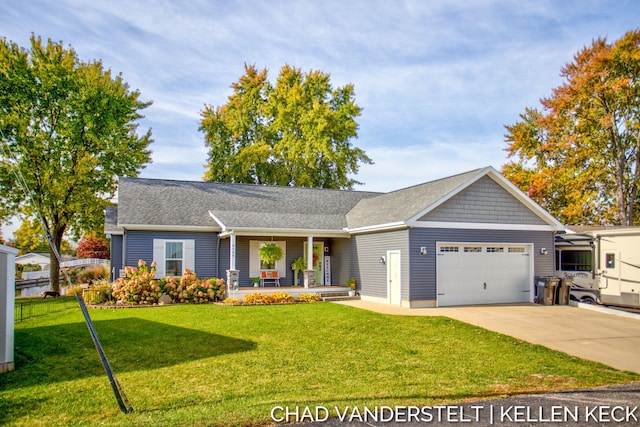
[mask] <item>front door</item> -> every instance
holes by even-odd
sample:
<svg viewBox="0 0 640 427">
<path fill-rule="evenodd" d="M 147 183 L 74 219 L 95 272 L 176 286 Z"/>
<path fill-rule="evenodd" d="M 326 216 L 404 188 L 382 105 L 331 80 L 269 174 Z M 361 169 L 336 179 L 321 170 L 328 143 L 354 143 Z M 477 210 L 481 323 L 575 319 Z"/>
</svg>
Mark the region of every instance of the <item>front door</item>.
<svg viewBox="0 0 640 427">
<path fill-rule="evenodd" d="M 313 269 L 315 272 L 315 282 L 317 286 L 325 285 L 324 280 L 324 264 L 323 260 L 324 254 L 324 242 L 313 242 Z M 304 255 L 305 265 L 307 262 L 307 253 L 308 243 L 304 241 Z"/>
<path fill-rule="evenodd" d="M 400 251 L 387 251 L 387 284 L 389 304 L 394 305 L 401 305 L 401 276 Z"/>
</svg>

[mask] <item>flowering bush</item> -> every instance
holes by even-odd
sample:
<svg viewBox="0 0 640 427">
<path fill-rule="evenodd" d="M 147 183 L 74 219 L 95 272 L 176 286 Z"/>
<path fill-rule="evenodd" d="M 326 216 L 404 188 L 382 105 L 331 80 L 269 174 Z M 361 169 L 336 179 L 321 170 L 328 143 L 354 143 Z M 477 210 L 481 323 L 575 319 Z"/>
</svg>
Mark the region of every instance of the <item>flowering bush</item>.
<svg viewBox="0 0 640 427">
<path fill-rule="evenodd" d="M 175 303 L 205 303 L 222 300 L 225 291 L 224 280 L 215 278 L 209 279 L 198 279 L 196 273 L 188 269 L 184 269 L 182 277 L 178 278 L 174 277 L 168 278 L 163 283 L 164 290 L 172 299 Z"/>
<path fill-rule="evenodd" d="M 113 298 L 117 301 L 129 304 L 152 304 L 156 303 L 163 293 L 160 287 L 154 279 L 155 277 L 156 265 L 154 261 L 149 268 L 144 260 L 138 261 L 138 268 L 130 267 L 125 267 L 126 277 L 120 278 L 114 283 L 112 293 Z"/>
<path fill-rule="evenodd" d="M 298 301 L 301 302 L 306 303 L 317 302 L 322 301 L 322 299 L 319 295 L 315 294 L 299 294 L 298 297 Z"/>
<path fill-rule="evenodd" d="M 242 300 L 235 298 L 228 297 L 223 301 L 225 305 L 242 305 Z"/>
</svg>

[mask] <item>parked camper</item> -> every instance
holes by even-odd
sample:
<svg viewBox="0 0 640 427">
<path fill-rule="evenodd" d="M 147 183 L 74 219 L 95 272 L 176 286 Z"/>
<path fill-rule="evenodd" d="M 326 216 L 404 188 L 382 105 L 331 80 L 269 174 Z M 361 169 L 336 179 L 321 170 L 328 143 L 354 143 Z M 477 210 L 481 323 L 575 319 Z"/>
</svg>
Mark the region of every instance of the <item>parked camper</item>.
<svg viewBox="0 0 640 427">
<path fill-rule="evenodd" d="M 588 231 L 579 234 L 573 233 L 558 235 L 556 239 L 556 276 L 561 277 L 570 277 L 575 280 L 571 292 L 571 298 L 580 302 L 640 308 L 640 228 L 624 228 Z"/>
</svg>

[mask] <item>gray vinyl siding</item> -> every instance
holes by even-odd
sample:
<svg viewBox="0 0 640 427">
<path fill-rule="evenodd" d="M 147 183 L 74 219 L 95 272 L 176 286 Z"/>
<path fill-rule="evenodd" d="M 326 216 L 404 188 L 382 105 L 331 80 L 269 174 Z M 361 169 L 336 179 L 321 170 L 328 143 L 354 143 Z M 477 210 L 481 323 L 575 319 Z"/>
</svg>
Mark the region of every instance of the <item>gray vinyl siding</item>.
<svg viewBox="0 0 640 427">
<path fill-rule="evenodd" d="M 153 239 L 160 239 L 195 240 L 195 273 L 202 278 L 216 277 L 216 255 L 217 233 L 209 232 L 175 232 L 141 231 L 130 230 L 126 232 L 126 255 L 125 264 L 128 266 L 137 266 L 139 260 L 143 260 L 150 264 L 153 260 Z"/>
<path fill-rule="evenodd" d="M 110 249 L 111 275 L 111 280 L 113 281 L 119 277 L 119 270 L 124 267 L 122 260 L 123 260 L 123 235 L 112 235 L 110 239 Z"/>
<path fill-rule="evenodd" d="M 361 283 L 357 268 L 355 239 L 352 238 L 348 239 L 332 239 L 331 252 L 332 285 L 336 285 L 341 286 L 345 285 L 347 279 L 354 277 L 357 279 L 357 283 Z"/>
<path fill-rule="evenodd" d="M 399 250 L 401 254 L 401 297 L 404 301 L 409 297 L 408 287 L 410 275 L 409 273 L 408 230 L 393 231 L 358 235 L 353 237 L 355 254 L 352 262 L 356 272 L 356 276 L 359 280 L 360 293 L 364 296 L 387 298 L 387 265 L 380 263 L 380 258 L 387 255 L 388 250 Z"/>
<path fill-rule="evenodd" d="M 409 234 L 409 248 L 411 268 L 410 287 L 410 300 L 436 300 L 436 242 L 485 242 L 508 243 L 533 243 L 534 263 L 534 276 L 547 276 L 554 275 L 554 259 L 553 255 L 554 241 L 554 233 L 543 231 L 480 230 L 455 229 L 413 228 Z M 420 255 L 420 247 L 427 247 L 427 255 Z M 540 248 L 545 248 L 549 251 L 547 255 L 540 255 Z"/>
<path fill-rule="evenodd" d="M 516 224 L 525 224 L 546 225 L 548 224 L 488 176 L 485 176 L 462 191 L 420 219 L 422 221 L 465 222 Z"/>
<path fill-rule="evenodd" d="M 226 281 L 227 276 L 226 272 L 230 266 L 230 253 L 229 249 L 230 243 L 230 238 L 218 239 L 220 240 L 216 244 L 218 248 L 217 256 L 216 269 L 216 277 L 225 279 Z"/>
</svg>

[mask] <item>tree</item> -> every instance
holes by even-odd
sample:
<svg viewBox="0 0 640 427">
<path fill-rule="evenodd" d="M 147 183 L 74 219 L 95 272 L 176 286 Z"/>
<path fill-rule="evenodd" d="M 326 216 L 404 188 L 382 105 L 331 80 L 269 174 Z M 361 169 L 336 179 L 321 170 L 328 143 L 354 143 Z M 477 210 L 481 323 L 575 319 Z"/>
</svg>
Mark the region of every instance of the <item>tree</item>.
<svg viewBox="0 0 640 427">
<path fill-rule="evenodd" d="M 97 237 L 95 233 L 90 233 L 82 238 L 78 243 L 77 252 L 77 258 L 90 258 L 109 259 L 110 257 L 109 243 L 106 238 Z"/>
<path fill-rule="evenodd" d="M 14 240 L 15 246 L 23 255 L 32 252 L 38 253 L 49 252 L 49 246 L 41 223 L 37 220 L 24 220 L 19 227 L 14 233 Z"/>
<path fill-rule="evenodd" d="M 140 102 L 138 91 L 131 91 L 120 75 L 112 76 L 111 71 L 104 69 L 100 61 L 82 62 L 73 49 L 50 41 L 44 45 L 40 38 L 32 35 L 30 51 L 20 48 L 17 44 L 0 39 L 0 129 L 2 133 L 2 154 L 11 160 L 0 165 L 0 200 L 12 214 L 21 214 L 23 218 L 40 216 L 52 235 L 53 244 L 59 252 L 64 233 L 68 231 L 78 235 L 83 231 L 99 228 L 103 221 L 103 211 L 115 193 L 118 176 L 137 176 L 139 169 L 150 161 L 151 131 L 138 137 L 136 121 L 142 117 L 138 111 L 150 106 L 150 102 Z M 59 265 L 52 249 L 51 282 L 55 290 L 59 285 Z M 23 184 L 17 181 L 17 172 L 24 180 Z"/>
<path fill-rule="evenodd" d="M 362 111 L 355 103 L 354 87 L 350 84 L 334 89 L 328 74 L 313 70 L 306 74 L 288 65 L 283 66 L 274 87 L 268 80 L 268 69 L 258 71 L 255 66 L 245 66 L 245 74 L 237 82 L 232 84 L 233 94 L 229 96 L 227 104 L 218 107 L 208 106 L 201 113 L 202 118 L 200 129 L 205 135 L 205 143 L 210 149 L 204 180 L 214 181 L 324 188 L 350 189 L 359 182 L 348 175 L 357 173 L 360 163 L 371 164 L 371 160 L 364 151 L 351 145 L 350 139 L 357 137 L 357 123 L 355 119 Z"/>
<path fill-rule="evenodd" d="M 517 123 L 506 127 L 509 156 L 518 158 L 503 166 L 503 174 L 565 223 L 614 223 L 630 226 L 639 221 L 640 149 L 640 29 L 628 32 L 612 44 L 599 37 L 575 55 L 573 60 L 560 71 L 565 83 L 553 90 L 551 96 L 541 100 L 542 110 L 528 108 Z"/>
</svg>

